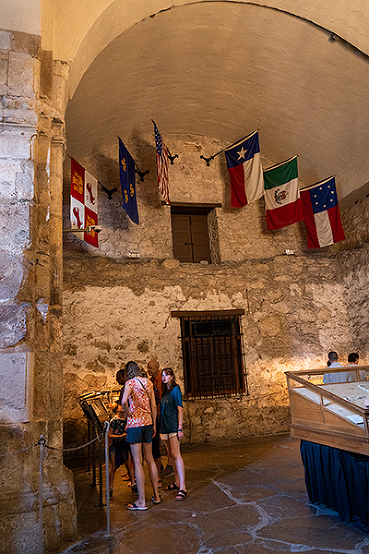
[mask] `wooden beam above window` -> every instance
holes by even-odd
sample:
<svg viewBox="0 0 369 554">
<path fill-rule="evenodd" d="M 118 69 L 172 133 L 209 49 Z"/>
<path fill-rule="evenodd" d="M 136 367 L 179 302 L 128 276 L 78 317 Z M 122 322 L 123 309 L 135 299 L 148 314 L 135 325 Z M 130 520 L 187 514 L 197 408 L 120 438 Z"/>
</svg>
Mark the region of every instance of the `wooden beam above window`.
<svg viewBox="0 0 369 554">
<path fill-rule="evenodd" d="M 196 208 L 200 208 L 198 207 L 204 208 L 210 211 L 211 209 L 219 207 L 220 208 L 222 207 L 222 203 L 200 203 L 202 204 L 197 203 L 175 202 L 171 202 L 170 207 L 173 208 L 190 208 L 188 209 Z M 161 202 L 162 205 L 166 205 L 164 201 Z"/>
<path fill-rule="evenodd" d="M 221 203 L 194 203 L 189 203 L 183 202 L 185 203 L 175 202 L 171 202 L 171 207 L 189 207 L 187 208 L 200 207 L 209 208 L 222 207 Z"/>
<path fill-rule="evenodd" d="M 233 309 L 231 310 L 223 310 L 201 311 L 171 311 L 171 317 L 179 317 L 177 318 L 186 317 L 201 317 L 224 316 L 245 315 L 245 309 Z"/>
</svg>

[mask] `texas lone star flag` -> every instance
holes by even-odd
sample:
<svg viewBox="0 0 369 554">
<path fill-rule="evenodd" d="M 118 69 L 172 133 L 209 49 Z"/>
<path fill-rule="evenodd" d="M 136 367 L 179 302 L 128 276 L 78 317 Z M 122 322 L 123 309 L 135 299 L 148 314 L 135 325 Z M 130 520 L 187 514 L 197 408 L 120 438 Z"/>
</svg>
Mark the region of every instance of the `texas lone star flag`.
<svg viewBox="0 0 369 554">
<path fill-rule="evenodd" d="M 263 173 L 261 162 L 258 132 L 256 131 L 235 145 L 225 150 L 225 155 L 231 182 L 231 207 L 242 207 L 258 199 L 264 195 Z"/>
<path fill-rule="evenodd" d="M 292 224 L 299 221 L 303 220 L 303 216 L 298 181 L 297 157 L 296 156 L 291 159 L 276 165 L 264 171 L 265 202 L 267 226 L 269 230 L 276 230 Z"/>
<path fill-rule="evenodd" d="M 331 177 L 301 191 L 302 208 L 307 232 L 307 244 L 308 248 L 317 248 L 331 245 L 337 242 L 344 240 L 345 236 L 340 217 L 335 181 L 335 177 Z"/>
<path fill-rule="evenodd" d="M 97 210 L 97 179 L 93 176 L 73 158 L 71 158 L 71 194 L 70 213 L 71 229 L 84 229 L 89 226 L 97 225 L 98 221 Z M 83 232 L 83 240 L 87 242 L 93 246 L 98 247 L 98 234 L 93 230 L 89 233 Z M 80 233 L 76 235 L 81 238 Z"/>
</svg>

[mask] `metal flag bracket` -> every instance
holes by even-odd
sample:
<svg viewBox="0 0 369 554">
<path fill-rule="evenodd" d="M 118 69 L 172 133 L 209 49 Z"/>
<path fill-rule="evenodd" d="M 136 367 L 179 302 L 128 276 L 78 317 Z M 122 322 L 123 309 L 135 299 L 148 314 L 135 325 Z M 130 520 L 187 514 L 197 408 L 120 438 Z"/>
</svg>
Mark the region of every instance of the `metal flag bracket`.
<svg viewBox="0 0 369 554">
<path fill-rule="evenodd" d="M 96 225 L 92 225 L 84 228 L 69 228 L 63 229 L 63 232 L 83 233 L 87 233 L 90 234 L 92 230 L 93 231 L 97 233 L 101 232 L 102 228 L 100 226 Z"/>
<path fill-rule="evenodd" d="M 215 154 L 210 156 L 208 158 L 202 155 L 200 155 L 200 159 L 203 159 L 208 167 L 210 166 L 210 161 L 211 161 L 217 156 L 226 150 L 233 147 L 234 146 L 250 137 L 251 136 L 255 133 L 259 131 L 260 130 L 258 127 L 257 131 L 254 132 L 248 135 L 242 139 L 237 141 L 230 145 L 224 148 Z"/>
<path fill-rule="evenodd" d="M 116 187 L 112 189 L 107 189 L 104 185 L 103 186 L 99 180 L 98 183 L 104 191 L 105 192 L 107 193 L 109 201 L 110 200 L 111 200 L 113 193 L 117 191 L 117 189 Z"/>
<path fill-rule="evenodd" d="M 141 171 L 136 163 L 137 162 L 133 162 L 135 163 L 135 170 L 138 175 L 139 175 L 141 183 L 142 182 L 144 181 L 144 177 L 149 173 L 149 170 Z"/>
<path fill-rule="evenodd" d="M 168 157 L 170 160 L 172 166 L 174 164 L 174 160 L 179 157 L 178 154 L 172 155 L 171 154 L 167 146 L 168 156 Z"/>
<path fill-rule="evenodd" d="M 203 159 L 206 163 L 209 168 L 210 164 L 210 161 L 213 160 L 216 155 L 213 155 L 208 158 L 204 157 L 206 156 L 200 155 L 200 159 Z"/>
</svg>

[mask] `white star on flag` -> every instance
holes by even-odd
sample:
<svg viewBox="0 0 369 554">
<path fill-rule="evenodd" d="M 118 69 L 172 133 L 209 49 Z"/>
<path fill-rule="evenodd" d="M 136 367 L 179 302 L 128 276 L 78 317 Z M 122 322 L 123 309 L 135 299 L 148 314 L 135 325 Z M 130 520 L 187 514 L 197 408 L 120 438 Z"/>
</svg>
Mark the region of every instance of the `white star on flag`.
<svg viewBox="0 0 369 554">
<path fill-rule="evenodd" d="M 245 158 L 245 154 L 247 153 L 247 148 L 246 151 L 242 145 L 242 147 L 240 151 L 237 151 L 237 153 L 239 156 L 238 160 L 242 159 L 240 158 Z"/>
</svg>

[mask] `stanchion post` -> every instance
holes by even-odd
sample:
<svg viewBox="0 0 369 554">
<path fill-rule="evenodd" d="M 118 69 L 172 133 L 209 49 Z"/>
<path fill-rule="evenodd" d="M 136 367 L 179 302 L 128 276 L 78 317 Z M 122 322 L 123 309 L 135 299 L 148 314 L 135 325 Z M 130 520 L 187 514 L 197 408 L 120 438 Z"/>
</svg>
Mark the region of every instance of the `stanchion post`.
<svg viewBox="0 0 369 554">
<path fill-rule="evenodd" d="M 95 441 L 92 445 L 92 465 L 93 477 L 92 486 L 96 486 L 96 458 Z M 97 436 L 97 431 L 95 427 L 93 427 L 95 433 Z"/>
<path fill-rule="evenodd" d="M 103 441 L 101 437 L 99 440 L 99 449 L 98 453 L 99 463 L 99 505 L 102 506 L 104 505 L 103 500 L 103 473 L 102 469 L 103 459 Z"/>
<path fill-rule="evenodd" d="M 110 495 L 109 472 L 109 454 L 108 437 L 108 433 L 110 425 L 109 421 L 104 422 L 105 438 L 105 455 L 106 477 L 106 486 L 107 520 L 107 535 L 108 539 L 111 535 L 110 524 Z"/>
<path fill-rule="evenodd" d="M 44 448 L 46 441 L 43 435 L 41 435 L 38 444 L 40 446 L 39 467 L 39 554 L 44 554 L 44 548 L 43 515 L 43 464 Z"/>
<path fill-rule="evenodd" d="M 87 439 L 89 443 L 91 439 L 92 438 L 91 425 L 90 421 L 91 420 L 87 419 Z M 92 470 L 91 469 L 91 444 L 88 444 L 87 450 L 88 464 L 88 471 Z"/>
</svg>

